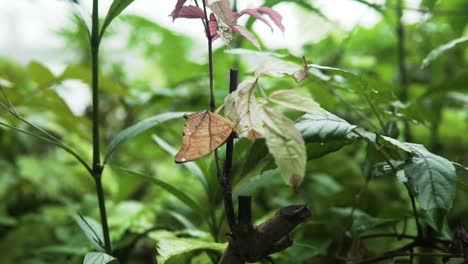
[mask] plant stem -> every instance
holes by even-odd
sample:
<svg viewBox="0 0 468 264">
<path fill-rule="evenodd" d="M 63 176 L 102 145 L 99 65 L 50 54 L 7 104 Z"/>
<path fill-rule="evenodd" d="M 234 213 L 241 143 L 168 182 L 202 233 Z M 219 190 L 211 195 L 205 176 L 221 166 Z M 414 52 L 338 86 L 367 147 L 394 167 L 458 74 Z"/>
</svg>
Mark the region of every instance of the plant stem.
<svg viewBox="0 0 468 264">
<path fill-rule="evenodd" d="M 103 167 L 100 161 L 99 123 L 99 49 L 99 27 L 98 0 L 93 0 L 92 23 L 92 29 L 90 42 L 91 48 L 92 70 L 92 119 L 93 129 L 92 133 L 93 141 L 93 162 L 92 170 L 95 181 L 102 228 L 104 239 L 104 246 L 106 253 L 111 254 L 112 250 L 111 245 L 105 205 L 104 191 L 102 185 L 102 177 Z"/>
<path fill-rule="evenodd" d="M 353 129 L 352 132 L 365 140 L 369 144 L 371 144 L 374 148 L 390 167 L 393 173 L 396 175 L 398 170 L 395 167 L 391 162 L 391 159 L 386 152 L 383 151 L 378 145 L 367 138 L 365 137 L 355 129 Z M 417 228 L 418 233 L 418 237 L 422 237 L 422 229 L 420 224 L 415 202 L 415 198 L 409 187 L 408 183 L 404 183 L 411 201 L 412 211 L 413 209 L 413 214 Z"/>
<path fill-rule="evenodd" d="M 400 91 L 399 98 L 403 103 L 407 103 L 408 99 L 408 83 L 405 64 L 406 57 L 405 48 L 405 31 L 402 19 L 403 13 L 403 0 L 398 0 L 397 7 L 397 27 L 396 31 L 398 40 L 397 42 L 398 62 L 399 77 Z M 406 119 L 403 123 L 404 125 L 404 135 L 405 141 L 411 141 L 411 133 L 409 123 Z"/>
</svg>

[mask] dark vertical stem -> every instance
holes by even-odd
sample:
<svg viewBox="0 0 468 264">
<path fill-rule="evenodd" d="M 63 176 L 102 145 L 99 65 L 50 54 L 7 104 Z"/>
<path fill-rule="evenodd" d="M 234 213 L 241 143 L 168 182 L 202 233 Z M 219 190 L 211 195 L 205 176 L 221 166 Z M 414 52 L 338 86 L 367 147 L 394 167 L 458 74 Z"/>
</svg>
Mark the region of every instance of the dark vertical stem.
<svg viewBox="0 0 468 264">
<path fill-rule="evenodd" d="M 397 9 L 397 33 L 398 43 L 397 41 L 398 57 L 399 80 L 400 90 L 399 99 L 405 104 L 408 100 L 408 81 L 406 71 L 405 61 L 406 57 L 405 46 L 405 30 L 402 19 L 403 13 L 403 0 L 398 0 Z M 411 141 L 411 133 L 408 120 L 404 121 L 404 135 L 405 141 Z"/>
<path fill-rule="evenodd" d="M 92 23 L 92 29 L 90 42 L 91 46 L 92 72 L 92 112 L 93 134 L 92 132 L 93 140 L 93 158 L 92 171 L 95 181 L 99 207 L 102 228 L 104 239 L 104 245 L 106 253 L 111 254 L 111 245 L 105 205 L 104 191 L 102 185 L 102 176 L 103 168 L 100 161 L 99 125 L 99 59 L 99 27 L 98 0 L 93 0 Z"/>
<path fill-rule="evenodd" d="M 227 141 L 226 146 L 226 160 L 224 164 L 224 168 L 222 177 L 220 181 L 221 184 L 224 189 L 224 197 L 225 211 L 228 223 L 231 230 L 232 230 L 235 224 L 235 215 L 232 197 L 232 191 L 231 176 L 233 157 L 233 146 L 234 138 L 232 134 Z M 235 91 L 237 87 L 238 77 L 238 71 L 235 69 L 230 69 L 230 83 L 229 92 L 231 93 Z"/>
</svg>

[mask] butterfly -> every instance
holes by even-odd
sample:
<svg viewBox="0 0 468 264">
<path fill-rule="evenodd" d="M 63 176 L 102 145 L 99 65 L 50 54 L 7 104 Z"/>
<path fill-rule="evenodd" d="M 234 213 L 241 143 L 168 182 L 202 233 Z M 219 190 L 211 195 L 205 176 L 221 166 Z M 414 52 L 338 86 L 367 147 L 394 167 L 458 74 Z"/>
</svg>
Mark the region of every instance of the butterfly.
<svg viewBox="0 0 468 264">
<path fill-rule="evenodd" d="M 234 131 L 235 124 L 231 121 L 218 114 L 206 110 L 188 115 L 184 115 L 186 122 L 183 131 L 183 141 L 182 146 L 178 153 L 175 156 L 175 163 L 182 163 L 195 160 L 211 153 L 227 141 L 229 137 Z"/>
</svg>

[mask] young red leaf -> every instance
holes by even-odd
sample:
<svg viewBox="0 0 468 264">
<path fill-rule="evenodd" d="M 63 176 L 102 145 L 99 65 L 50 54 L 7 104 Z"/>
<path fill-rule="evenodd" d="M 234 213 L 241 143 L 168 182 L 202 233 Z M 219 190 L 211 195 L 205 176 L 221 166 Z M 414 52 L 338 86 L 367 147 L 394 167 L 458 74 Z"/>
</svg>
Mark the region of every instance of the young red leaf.
<svg viewBox="0 0 468 264">
<path fill-rule="evenodd" d="M 177 0 L 177 2 L 175 8 L 172 12 L 171 15 L 174 21 L 178 16 L 179 18 L 179 14 L 183 6 L 187 0 Z"/>
<path fill-rule="evenodd" d="M 282 16 L 276 11 L 270 8 L 266 7 L 261 7 L 255 10 L 266 14 L 275 24 L 283 33 L 285 29 L 285 28 L 283 24 L 282 23 Z"/>
<path fill-rule="evenodd" d="M 179 11 L 177 15 L 171 14 L 174 19 L 177 18 L 202 18 L 204 17 L 204 13 L 202 9 L 196 6 L 189 5 L 191 6 L 183 6 Z"/>
<path fill-rule="evenodd" d="M 260 45 L 254 35 L 244 27 L 242 26 L 236 25 L 232 27 L 232 29 L 246 39 L 256 47 L 259 49 L 260 49 Z"/>
<path fill-rule="evenodd" d="M 237 15 L 234 21 L 235 21 L 241 16 L 245 14 L 252 16 L 259 20 L 263 22 L 270 27 L 273 32 L 273 28 L 269 22 L 262 16 L 255 10 L 257 9 L 244 9 Z"/>
</svg>

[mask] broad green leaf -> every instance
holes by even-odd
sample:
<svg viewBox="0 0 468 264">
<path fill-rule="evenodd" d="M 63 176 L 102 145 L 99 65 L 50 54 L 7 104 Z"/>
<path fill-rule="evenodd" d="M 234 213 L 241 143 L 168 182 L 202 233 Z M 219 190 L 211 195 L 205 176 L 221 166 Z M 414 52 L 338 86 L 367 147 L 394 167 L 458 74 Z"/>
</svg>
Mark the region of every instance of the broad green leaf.
<svg viewBox="0 0 468 264">
<path fill-rule="evenodd" d="M 299 131 L 294 125 L 294 123 L 285 116 L 273 109 L 267 106 L 264 106 L 265 116 L 264 120 L 265 124 L 265 132 L 266 141 L 269 151 L 273 156 L 280 172 L 285 182 L 296 189 L 302 182 L 305 172 L 307 155 L 304 141 Z"/>
<path fill-rule="evenodd" d="M 122 131 L 112 140 L 107 148 L 103 164 L 106 164 L 109 158 L 118 146 L 128 140 L 133 138 L 138 135 L 159 124 L 169 120 L 181 117 L 187 113 L 181 112 L 170 112 L 168 113 L 160 114 L 143 120 L 134 125 L 131 126 Z"/>
<path fill-rule="evenodd" d="M 138 172 L 127 169 L 117 167 L 113 166 L 113 168 L 115 168 L 119 170 L 128 174 L 136 176 L 149 181 L 162 188 L 177 198 L 195 212 L 200 213 L 203 211 L 197 202 L 196 202 L 187 194 L 179 190 L 178 188 L 171 185 L 160 179 L 155 178 Z"/>
<path fill-rule="evenodd" d="M 105 253 L 101 252 L 89 252 L 85 255 L 84 259 L 83 264 L 105 264 L 110 263 L 114 261 L 117 262 L 117 259 Z"/>
<path fill-rule="evenodd" d="M 421 65 L 421 68 L 426 68 L 430 63 L 438 58 L 446 52 L 458 45 L 461 44 L 468 44 L 468 36 L 464 36 L 459 38 L 458 38 L 438 47 L 430 52 L 423 61 Z"/>
<path fill-rule="evenodd" d="M 347 144 L 351 142 L 352 137 L 350 133 L 356 126 L 350 124 L 346 121 L 326 111 L 314 113 L 308 113 L 304 115 L 296 121 L 296 126 L 303 137 L 306 144 L 307 154 L 308 159 L 317 159 L 329 153 L 337 151 Z"/>
<path fill-rule="evenodd" d="M 55 77 L 51 71 L 41 63 L 34 61 L 30 63 L 29 63 L 27 67 L 27 70 L 30 77 L 33 81 L 37 83 L 37 84 L 40 89 L 44 88 L 48 88 L 50 87 L 46 87 L 51 85 L 55 79 Z"/>
<path fill-rule="evenodd" d="M 269 95 L 268 100 L 272 102 L 276 103 L 288 108 L 308 113 L 316 112 L 320 112 L 322 109 L 319 104 L 315 102 L 312 98 L 300 95 L 300 94 L 292 90 L 278 90 Z"/>
<path fill-rule="evenodd" d="M 76 222 L 84 233 L 85 235 L 91 243 L 94 249 L 98 251 L 103 252 L 105 251 L 103 247 L 103 237 L 102 228 L 100 224 L 95 220 L 89 217 L 85 217 L 81 215 L 76 216 L 75 214 L 74 218 Z"/>
<path fill-rule="evenodd" d="M 466 194 L 468 194 L 468 185 L 463 182 L 460 179 L 457 183 L 457 187 L 459 191 L 460 190 Z"/>
<path fill-rule="evenodd" d="M 187 163 L 182 163 L 185 167 L 197 177 L 203 186 L 206 192 L 207 191 L 208 193 L 209 189 L 208 184 L 206 179 L 206 175 L 202 172 L 201 168 L 194 162 L 185 162 Z M 175 149 L 171 146 L 165 141 L 161 138 L 156 135 L 153 135 L 152 137 L 156 144 L 157 144 L 161 147 L 172 156 L 175 156 L 177 150 Z"/>
<path fill-rule="evenodd" d="M 223 252 L 227 245 L 226 243 L 218 243 L 195 238 L 188 238 L 178 237 L 173 233 L 166 231 L 158 231 L 150 233 L 150 237 L 158 241 L 157 243 L 158 259 L 158 263 L 165 264 L 171 264 L 186 263 L 185 258 L 187 254 L 191 254 L 202 250 L 206 250 L 215 251 L 220 253 Z"/>
<path fill-rule="evenodd" d="M 455 168 L 451 162 L 444 158 L 431 153 L 421 146 L 412 144 L 406 143 L 407 146 L 410 146 L 414 154 L 405 167 L 405 174 L 408 179 L 409 185 L 414 192 L 418 201 L 424 210 L 430 210 L 438 208 L 448 211 L 452 206 L 455 196 L 456 185 L 457 177 Z"/>
<path fill-rule="evenodd" d="M 277 169 L 265 171 L 258 175 L 248 179 L 244 182 L 241 182 L 239 187 L 235 191 L 234 196 L 237 197 L 241 195 L 251 195 L 262 188 L 275 186 L 282 185 L 284 182 L 279 171 Z"/>
<path fill-rule="evenodd" d="M 92 78 L 90 69 L 81 65 L 72 64 L 67 67 L 62 74 L 58 77 L 58 81 L 62 81 L 68 79 L 76 79 L 82 81 L 91 87 L 92 83 Z M 129 96 L 129 92 L 123 88 L 120 84 L 100 73 L 99 78 L 99 89 L 107 92 L 110 94 L 118 96 Z"/>
<path fill-rule="evenodd" d="M 99 34 L 99 39 L 103 39 L 102 38 L 107 28 L 111 23 L 120 13 L 124 11 L 124 9 L 128 7 L 134 0 L 114 0 L 111 6 L 110 7 L 108 12 L 104 20 L 101 30 Z"/>
<path fill-rule="evenodd" d="M 254 93 L 256 82 L 255 80 L 245 80 L 239 84 L 236 91 L 228 95 L 225 99 L 225 116 L 237 124 L 235 130 L 239 135 L 239 137 L 245 137 L 252 141 L 262 136 L 266 133 L 264 131 L 262 119 L 258 109 L 258 105 Z"/>
<path fill-rule="evenodd" d="M 303 136 L 306 142 L 325 142 L 335 140 L 339 140 L 345 142 L 351 138 L 349 134 L 357 126 L 349 124 L 348 122 L 328 112 L 323 112 L 319 113 L 307 113 L 297 120 L 296 126 Z"/>
</svg>

